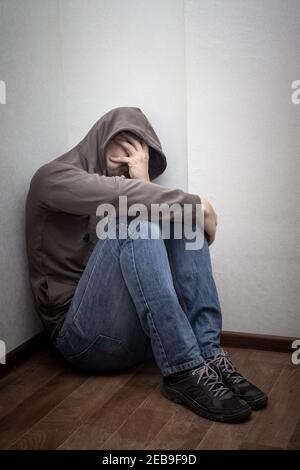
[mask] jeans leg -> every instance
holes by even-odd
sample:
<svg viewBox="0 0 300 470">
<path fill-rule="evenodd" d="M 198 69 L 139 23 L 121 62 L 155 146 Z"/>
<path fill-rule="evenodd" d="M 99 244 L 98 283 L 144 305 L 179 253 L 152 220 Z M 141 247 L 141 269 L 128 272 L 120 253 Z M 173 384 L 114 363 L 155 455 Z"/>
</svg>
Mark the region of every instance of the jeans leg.
<svg viewBox="0 0 300 470">
<path fill-rule="evenodd" d="M 198 224 L 193 226 L 193 230 L 202 232 L 197 234 L 199 238 L 204 239 L 204 243 L 200 249 L 186 250 L 186 243 L 191 242 L 183 236 L 180 240 L 173 237 L 175 223 L 171 228 L 171 238 L 164 240 L 167 250 L 175 288 L 182 307 L 185 312 L 197 339 L 202 356 L 206 358 L 223 351 L 220 345 L 220 337 L 222 326 L 222 318 L 221 309 L 216 286 L 213 275 L 212 267 L 208 243 L 206 239 L 203 235 L 203 230 Z"/>
<path fill-rule="evenodd" d="M 55 341 L 56 347 L 69 362 L 84 369 L 102 372 L 127 368 L 153 357 L 151 342 L 142 327 L 133 302 L 124 280 L 120 265 L 119 244 L 117 240 L 109 239 L 103 240 L 99 239 L 92 253 L 78 284 L 68 312 L 62 327 Z"/>
<path fill-rule="evenodd" d="M 174 286 L 165 244 L 162 238 L 159 224 L 144 220 L 140 222 L 139 229 L 149 234 L 146 239 L 131 236 L 123 240 L 119 239 L 120 247 L 120 264 L 125 281 L 134 303 L 145 333 L 150 336 L 154 355 L 163 375 L 167 375 L 199 365 L 204 362 L 196 337 L 189 321 L 179 302 Z"/>
</svg>

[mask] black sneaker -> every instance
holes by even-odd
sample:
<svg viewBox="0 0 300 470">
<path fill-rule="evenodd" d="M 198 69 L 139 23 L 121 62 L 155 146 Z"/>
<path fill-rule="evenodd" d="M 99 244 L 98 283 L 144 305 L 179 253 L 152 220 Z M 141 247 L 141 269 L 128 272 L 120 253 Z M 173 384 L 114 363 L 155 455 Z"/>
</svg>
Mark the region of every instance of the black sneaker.
<svg viewBox="0 0 300 470">
<path fill-rule="evenodd" d="M 252 409 L 259 409 L 266 406 L 268 399 L 267 395 L 257 387 L 251 383 L 237 371 L 235 367 L 229 358 L 227 353 L 215 356 L 213 359 L 207 361 L 208 365 L 216 370 L 219 374 L 225 385 L 238 396 L 244 400 L 250 405 Z"/>
<path fill-rule="evenodd" d="M 197 414 L 201 416 L 215 421 L 230 422 L 239 422 L 247 419 L 250 415 L 252 410 L 245 401 L 234 395 L 223 383 L 215 370 L 205 363 L 195 368 L 182 372 L 163 377 L 162 394 L 170 400 L 184 405 L 188 407 Z"/>
</svg>

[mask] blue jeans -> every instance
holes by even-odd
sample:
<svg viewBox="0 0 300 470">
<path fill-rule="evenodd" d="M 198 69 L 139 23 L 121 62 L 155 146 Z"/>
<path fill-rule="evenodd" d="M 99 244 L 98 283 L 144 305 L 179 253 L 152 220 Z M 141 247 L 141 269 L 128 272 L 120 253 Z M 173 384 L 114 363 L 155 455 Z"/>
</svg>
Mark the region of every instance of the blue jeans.
<svg viewBox="0 0 300 470">
<path fill-rule="evenodd" d="M 160 222 L 141 221 L 140 226 L 149 233 L 152 231 L 152 238 L 145 239 L 128 236 L 123 240 L 118 233 L 122 224 L 128 226 L 122 219 L 117 219 L 117 237 L 98 240 L 78 284 L 62 327 L 54 341 L 57 348 L 68 361 L 82 368 L 97 371 L 110 371 L 124 369 L 148 360 L 153 356 L 163 375 L 167 375 L 201 365 L 205 359 L 223 351 L 220 345 L 220 336 L 222 324 L 221 310 L 216 287 L 213 276 L 209 248 L 205 237 L 202 249 L 186 250 L 186 238 L 176 239 L 172 230 L 170 239 L 164 239 Z M 198 224 L 196 230 L 203 230 Z"/>
</svg>

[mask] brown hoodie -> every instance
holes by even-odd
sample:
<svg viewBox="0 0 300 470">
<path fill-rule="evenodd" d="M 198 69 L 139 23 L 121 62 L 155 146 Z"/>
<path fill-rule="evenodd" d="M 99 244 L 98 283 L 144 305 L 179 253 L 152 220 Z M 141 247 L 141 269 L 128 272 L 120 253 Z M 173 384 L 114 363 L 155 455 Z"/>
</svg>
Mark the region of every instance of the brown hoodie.
<svg viewBox="0 0 300 470">
<path fill-rule="evenodd" d="M 40 167 L 33 176 L 26 202 L 26 237 L 30 279 L 37 312 L 53 339 L 63 322 L 78 282 L 83 272 L 97 240 L 95 228 L 98 220 L 95 215 L 97 207 L 100 203 L 111 203 L 118 209 L 118 197 L 126 194 L 128 204 L 143 203 L 150 210 L 151 203 L 166 203 L 170 205 L 174 203 L 195 205 L 201 203 L 199 195 L 187 193 L 179 189 L 170 189 L 156 184 L 151 181 L 165 171 L 167 163 L 158 138 L 154 130 L 140 108 L 134 107 L 119 107 L 108 112 L 99 119 L 80 143 L 69 151 Z M 106 168 L 105 149 L 110 140 L 121 131 L 130 131 L 146 142 L 149 147 L 149 174 L 151 182 L 115 176 L 106 176 Z"/>
</svg>

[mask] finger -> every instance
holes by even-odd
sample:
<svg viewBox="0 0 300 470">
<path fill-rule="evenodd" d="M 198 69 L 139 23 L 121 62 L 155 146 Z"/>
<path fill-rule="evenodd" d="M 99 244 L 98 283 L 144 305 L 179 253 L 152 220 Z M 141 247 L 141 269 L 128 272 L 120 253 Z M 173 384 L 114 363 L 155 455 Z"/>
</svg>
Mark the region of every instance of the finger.
<svg viewBox="0 0 300 470">
<path fill-rule="evenodd" d="M 213 242 L 213 238 L 212 237 L 208 237 L 208 246 L 212 246 L 211 245 Z"/>
<path fill-rule="evenodd" d="M 142 141 L 142 144 L 141 144 L 143 151 L 147 154 L 148 154 L 149 148 L 148 144 L 146 142 Z"/>
<path fill-rule="evenodd" d="M 142 149 L 142 146 L 140 141 L 138 137 L 135 137 L 131 135 L 124 132 L 117 134 L 122 138 L 123 138 L 133 145 L 133 146 L 137 151 Z"/>
<path fill-rule="evenodd" d="M 206 232 L 205 233 L 208 245 L 209 247 L 212 244 L 215 238 L 214 235 L 211 235 Z"/>
<path fill-rule="evenodd" d="M 134 146 L 130 143 L 125 140 L 124 138 L 120 138 L 116 137 L 115 140 L 119 145 L 126 149 L 129 154 L 132 155 L 136 150 Z"/>
<path fill-rule="evenodd" d="M 119 162 L 128 163 L 131 161 L 131 158 L 126 156 L 113 156 L 109 158 L 111 159 L 110 160 L 114 162 L 118 162 L 119 164 Z"/>
<path fill-rule="evenodd" d="M 128 133 L 124 132 L 121 132 L 116 135 L 117 140 L 119 137 L 119 139 L 124 140 L 130 143 L 135 146 L 136 145 L 140 145 L 140 142 L 137 136 L 134 136 Z"/>
</svg>

